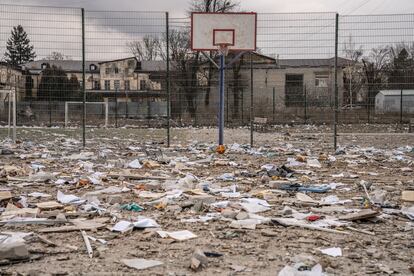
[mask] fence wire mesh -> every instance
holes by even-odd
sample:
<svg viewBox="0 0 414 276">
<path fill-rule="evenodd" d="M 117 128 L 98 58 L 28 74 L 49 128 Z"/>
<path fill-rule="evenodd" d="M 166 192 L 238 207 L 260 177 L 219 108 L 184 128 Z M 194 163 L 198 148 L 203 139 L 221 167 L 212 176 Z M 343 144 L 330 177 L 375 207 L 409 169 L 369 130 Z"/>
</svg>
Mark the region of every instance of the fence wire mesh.
<svg viewBox="0 0 414 276">
<path fill-rule="evenodd" d="M 17 121 L 17 126 L 58 126 L 64 121 L 64 102 L 69 101 L 77 101 L 83 97 L 80 84 L 81 76 L 81 65 L 76 62 L 82 59 L 82 25 L 80 9 L 28 6 L 0 5 L 0 51 L 2 59 L 0 66 L 1 77 L 0 90 L 15 90 L 17 103 L 16 109 Z M 9 98 L 2 93 L 0 118 L 2 123 L 8 120 L 9 115 L 8 104 Z M 68 63 L 68 68 L 61 67 L 64 61 Z M 79 135 L 80 131 L 73 131 L 74 135 Z"/>
<path fill-rule="evenodd" d="M 86 100 L 87 110 L 86 123 L 93 126 L 106 124 L 110 127 L 140 127 L 165 128 L 167 114 L 165 50 L 166 22 L 166 13 L 160 12 L 141 12 L 129 11 L 119 12 L 97 11 L 85 11 L 85 29 L 86 85 Z M 157 137 L 161 140 L 165 139 L 165 132 L 162 137 Z M 99 135 L 95 131 L 92 136 Z"/>
<path fill-rule="evenodd" d="M 400 15 L 375 15 L 353 16 L 339 16 L 339 43 L 340 55 L 344 58 L 345 62 L 342 67 L 343 75 L 343 96 L 339 121 L 360 123 L 407 123 L 414 112 L 414 98 L 413 94 L 414 82 L 414 15 L 410 14 Z"/>
<path fill-rule="evenodd" d="M 78 137 L 85 132 L 88 140 L 95 138 L 107 127 L 140 128 L 142 137 L 169 142 L 169 125 L 173 128 L 171 137 L 177 137 L 182 126 L 217 126 L 219 103 L 219 71 L 211 60 L 218 64 L 218 52 L 192 52 L 190 45 L 190 21 L 188 17 L 170 18 L 166 12 L 112 11 L 84 11 L 78 8 L 64 8 L 6 5 L 0 5 L 0 51 L 2 58 L 0 65 L 0 121 L 3 127 L 8 124 L 10 116 L 10 91 L 16 91 L 17 107 L 17 125 L 52 127 L 56 130 L 66 127 Z M 384 124 L 397 123 L 401 126 L 409 122 L 414 112 L 414 14 L 398 15 L 339 16 L 336 23 L 336 13 L 271 13 L 258 15 L 257 30 L 257 51 L 236 57 L 237 53 L 229 52 L 226 62 L 235 61 L 225 69 L 225 127 L 249 126 L 253 129 L 276 124 L 333 124 L 335 108 L 335 76 L 337 77 L 338 107 L 337 121 L 341 124 L 379 123 Z M 348 130 L 343 126 L 339 126 L 339 132 Z M 338 60 L 335 66 L 336 47 Z M 2 131 L 2 139 L 6 132 Z"/>
</svg>

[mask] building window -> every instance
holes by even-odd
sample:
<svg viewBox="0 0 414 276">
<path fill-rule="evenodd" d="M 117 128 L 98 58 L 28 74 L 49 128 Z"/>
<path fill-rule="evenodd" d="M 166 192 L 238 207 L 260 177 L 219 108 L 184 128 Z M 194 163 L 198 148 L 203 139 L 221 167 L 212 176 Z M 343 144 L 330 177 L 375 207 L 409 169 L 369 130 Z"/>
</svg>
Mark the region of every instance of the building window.
<svg viewBox="0 0 414 276">
<path fill-rule="evenodd" d="M 118 74 L 119 72 L 119 71 L 118 67 L 115 67 L 114 70 L 115 74 Z"/>
<path fill-rule="evenodd" d="M 97 68 L 95 64 L 91 64 L 90 67 L 90 71 L 95 71 Z"/>
<path fill-rule="evenodd" d="M 95 80 L 94 83 L 94 89 L 99 90 L 100 90 L 100 82 L 97 80 Z"/>
<path fill-rule="evenodd" d="M 109 75 L 109 74 L 113 73 L 112 72 L 111 68 L 105 68 L 105 74 Z"/>
<path fill-rule="evenodd" d="M 285 89 L 285 106 L 288 107 L 300 107 L 304 106 L 304 94 L 303 79 L 303 75 L 301 74 L 287 74 L 286 76 Z"/>
<path fill-rule="evenodd" d="M 105 80 L 104 85 L 105 86 L 105 90 L 111 90 L 110 85 L 110 80 Z"/>
<path fill-rule="evenodd" d="M 130 81 L 129 80 L 125 80 L 125 90 L 128 91 L 130 90 Z"/>
<path fill-rule="evenodd" d="M 321 73 L 315 73 L 315 87 L 322 88 L 326 88 L 328 87 L 329 77 L 329 73 L 325 72 Z"/>
<path fill-rule="evenodd" d="M 116 90 L 120 90 L 120 80 L 114 80 L 114 89 Z"/>
<path fill-rule="evenodd" d="M 81 80 L 80 79 L 79 84 L 80 88 L 83 89 L 83 81 Z"/>
<path fill-rule="evenodd" d="M 48 64 L 46 63 L 42 63 L 41 65 L 41 69 L 46 69 Z"/>
<path fill-rule="evenodd" d="M 140 80 L 140 90 L 146 90 L 147 89 L 146 85 L 146 81 L 144 80 Z"/>
</svg>

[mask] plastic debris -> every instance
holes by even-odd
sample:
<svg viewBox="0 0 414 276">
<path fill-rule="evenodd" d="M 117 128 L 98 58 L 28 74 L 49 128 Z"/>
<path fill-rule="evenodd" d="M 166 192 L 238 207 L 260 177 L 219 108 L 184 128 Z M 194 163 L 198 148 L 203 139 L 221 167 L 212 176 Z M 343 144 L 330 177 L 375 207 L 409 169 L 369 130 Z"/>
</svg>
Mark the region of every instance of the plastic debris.
<svg viewBox="0 0 414 276">
<path fill-rule="evenodd" d="M 136 212 L 140 212 L 144 210 L 144 208 L 139 205 L 138 204 L 133 202 L 134 203 L 125 204 L 120 206 L 120 208 L 124 210 Z"/>
</svg>

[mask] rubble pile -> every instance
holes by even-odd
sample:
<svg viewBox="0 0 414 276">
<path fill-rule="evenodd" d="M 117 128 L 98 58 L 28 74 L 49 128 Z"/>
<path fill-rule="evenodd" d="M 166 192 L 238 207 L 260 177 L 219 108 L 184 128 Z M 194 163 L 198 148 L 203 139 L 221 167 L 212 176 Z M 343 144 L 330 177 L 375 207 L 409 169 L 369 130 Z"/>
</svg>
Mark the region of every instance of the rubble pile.
<svg viewBox="0 0 414 276">
<path fill-rule="evenodd" d="M 262 134 L 265 138 L 259 149 L 235 143 L 228 145 L 225 155 L 216 155 L 214 143 L 191 141 L 186 145 L 175 143 L 169 149 L 162 144 L 124 139 L 102 139 L 83 149 L 78 141 L 65 134 L 49 134 L 47 139 L 37 141 L 21 140 L 16 145 L 4 140 L 0 145 L 0 272 L 4 274 L 17 272 L 24 275 L 58 275 L 86 273 L 110 273 L 170 275 L 201 274 L 249 275 L 253 274 L 289 276 L 298 275 L 347 275 L 392 274 L 409 275 L 414 269 L 414 151 L 412 145 L 402 145 L 396 148 L 364 147 L 350 143 L 334 152 L 328 150 L 316 139 L 312 145 L 298 146 L 298 136 Z"/>
</svg>

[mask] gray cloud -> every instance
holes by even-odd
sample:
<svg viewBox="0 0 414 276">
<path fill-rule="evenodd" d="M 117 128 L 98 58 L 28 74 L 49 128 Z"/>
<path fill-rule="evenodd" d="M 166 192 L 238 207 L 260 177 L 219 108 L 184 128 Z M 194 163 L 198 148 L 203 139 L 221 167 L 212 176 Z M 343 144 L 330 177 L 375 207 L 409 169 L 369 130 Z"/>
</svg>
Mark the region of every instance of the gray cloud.
<svg viewBox="0 0 414 276">
<path fill-rule="evenodd" d="M 264 54 L 278 55 L 282 58 L 299 58 L 332 57 L 334 47 L 334 13 L 309 13 L 316 12 L 338 11 L 342 15 L 352 15 L 340 18 L 340 46 L 343 47 L 349 36 L 353 37 L 356 44 L 362 46 L 367 51 L 374 47 L 402 42 L 412 43 L 414 35 L 413 16 L 387 16 L 351 17 L 355 14 L 377 14 L 404 13 L 414 10 L 414 0 L 399 0 L 396 6 L 393 0 L 360 0 L 356 1 L 342 0 L 292 0 L 288 1 L 262 0 L 243 0 L 240 9 L 247 11 L 255 11 L 259 13 L 278 13 L 276 14 L 259 14 L 258 45 Z M 64 7 L 84 7 L 86 12 L 87 59 L 105 60 L 124 57 L 131 55 L 125 44 L 129 41 L 138 40 L 147 34 L 161 34 L 165 29 L 164 14 L 131 12 L 135 11 L 169 11 L 173 27 L 181 24 L 179 19 L 186 16 L 185 12 L 191 0 L 93 0 L 2 0 L 2 3 Z M 14 7 L 14 15 L 6 11 L 0 19 L 0 56 L 4 51 L 4 46 L 10 32 L 11 27 L 22 23 L 27 30 L 40 58 L 55 50 L 78 60 L 81 55 L 80 40 L 81 39 L 79 9 L 39 8 L 27 7 L 19 8 Z M 89 12 L 94 10 L 108 11 L 110 12 Z M 290 12 L 295 14 L 280 14 Z"/>
<path fill-rule="evenodd" d="M 292 0 L 288 1 L 282 0 L 243 0 L 241 3 L 242 9 L 264 13 L 291 12 L 338 12 L 342 14 L 348 14 L 352 12 L 352 14 L 393 13 L 405 13 L 408 11 L 414 11 L 414 1 L 410 0 L 352 0 Z M 184 16 L 190 0 L 90 0 L 3 0 L 2 3 L 25 4 L 82 7 L 87 9 L 102 10 L 137 10 L 170 11 L 172 16 Z"/>
</svg>

